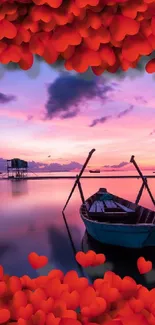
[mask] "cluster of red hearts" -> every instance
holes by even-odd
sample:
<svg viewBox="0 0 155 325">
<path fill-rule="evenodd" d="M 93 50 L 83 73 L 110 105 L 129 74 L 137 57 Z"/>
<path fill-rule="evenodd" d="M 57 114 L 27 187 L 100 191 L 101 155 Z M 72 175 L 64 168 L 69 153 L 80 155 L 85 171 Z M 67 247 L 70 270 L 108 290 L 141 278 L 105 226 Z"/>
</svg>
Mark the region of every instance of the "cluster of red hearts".
<svg viewBox="0 0 155 325">
<path fill-rule="evenodd" d="M 155 325 L 155 289 L 149 290 L 143 286 L 138 284 L 129 275 L 122 278 L 111 271 L 107 271 L 102 278 L 97 279 L 90 285 L 86 277 L 79 277 L 75 270 L 71 270 L 65 274 L 60 270 L 55 269 L 49 272 L 47 276 L 40 276 L 32 279 L 26 275 L 21 277 L 11 276 L 4 274 L 3 266 L 0 266 L 0 324 L 9 325 L 109 325 Z M 96 254 L 89 250 L 86 254 L 79 252 L 76 256 L 78 263 L 83 264 L 85 255 L 85 266 L 91 265 L 94 266 L 105 262 L 105 256 L 102 254 Z M 28 255 L 28 260 L 32 267 L 36 269 L 43 267 L 49 262 L 47 256 L 39 256 L 37 253 L 33 252 Z M 141 273 L 149 272 L 152 267 L 152 263 L 140 257 L 137 262 L 137 267 Z"/>
<path fill-rule="evenodd" d="M 114 74 L 120 68 L 124 71 L 128 70 L 130 67 L 135 68 L 141 57 L 150 55 L 155 49 L 155 0 L 51 0 L 0 0 L 0 63 L 5 64 L 12 62 L 18 63 L 21 69 L 29 69 L 33 64 L 33 58 L 35 54 L 43 57 L 48 64 L 54 64 L 59 58 L 64 59 L 66 70 L 74 70 L 80 73 L 85 72 L 90 66 L 96 75 L 102 74 L 105 70 Z M 149 73 L 155 72 L 155 59 L 151 59 L 146 65 L 145 69 Z"/>
<path fill-rule="evenodd" d="M 81 251 L 79 251 L 76 255 L 76 261 L 83 267 L 88 267 L 92 266 L 92 267 L 101 265 L 105 263 L 106 259 L 105 255 L 103 254 L 96 254 L 94 251 L 90 250 L 89 251 L 85 253 Z M 137 267 L 139 271 L 140 274 L 144 274 L 150 272 L 152 269 L 152 262 L 150 261 L 146 261 L 144 257 L 139 257 L 137 261 Z"/>
</svg>

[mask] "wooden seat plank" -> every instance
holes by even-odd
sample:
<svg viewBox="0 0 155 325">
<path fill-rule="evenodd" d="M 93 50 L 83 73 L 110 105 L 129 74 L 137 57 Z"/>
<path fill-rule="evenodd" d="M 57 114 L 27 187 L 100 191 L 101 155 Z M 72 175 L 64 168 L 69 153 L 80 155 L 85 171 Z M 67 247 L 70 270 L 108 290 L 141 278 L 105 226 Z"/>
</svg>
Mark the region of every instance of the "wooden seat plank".
<svg viewBox="0 0 155 325">
<path fill-rule="evenodd" d="M 104 203 L 100 201 L 100 204 L 103 212 L 105 212 L 105 210 Z"/>
<path fill-rule="evenodd" d="M 102 201 L 97 201 L 97 212 L 104 212 L 105 210 L 104 209 L 104 205 Z"/>
<path fill-rule="evenodd" d="M 154 211 L 149 211 L 146 217 L 145 223 L 153 223 L 153 220 L 155 215 Z"/>
<path fill-rule="evenodd" d="M 128 208 L 125 206 L 117 202 L 116 204 L 121 208 L 123 209 L 121 210 L 125 210 L 123 211 L 130 213 L 133 212 L 131 213 L 135 212 L 135 210 Z"/>
<path fill-rule="evenodd" d="M 89 212 L 96 213 L 94 212 L 98 213 L 102 213 L 106 210 L 104 210 L 104 205 L 102 201 L 96 201 L 98 200 L 94 201 L 89 210 Z"/>
<path fill-rule="evenodd" d="M 97 200 L 96 203 L 97 211 L 95 212 L 100 213 L 102 212 L 100 204 Z"/>
<path fill-rule="evenodd" d="M 94 202 L 93 203 L 90 208 L 89 211 L 90 212 L 96 212 L 96 201 Z"/>
<path fill-rule="evenodd" d="M 114 209 L 112 208 L 116 209 L 117 207 L 117 206 L 113 200 L 105 200 L 104 202 L 107 208 Z"/>
</svg>

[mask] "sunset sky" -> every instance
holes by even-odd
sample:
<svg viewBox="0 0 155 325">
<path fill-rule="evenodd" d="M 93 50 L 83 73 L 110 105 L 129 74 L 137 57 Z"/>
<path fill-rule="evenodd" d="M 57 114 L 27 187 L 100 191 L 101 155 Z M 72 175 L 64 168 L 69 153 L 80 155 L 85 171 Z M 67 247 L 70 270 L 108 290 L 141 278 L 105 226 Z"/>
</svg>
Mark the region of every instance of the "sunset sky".
<svg viewBox="0 0 155 325">
<path fill-rule="evenodd" d="M 83 163 L 88 153 L 94 147 L 96 151 L 89 165 L 99 167 L 105 165 L 111 165 L 129 161 L 132 154 L 136 156 L 137 161 L 143 166 L 148 167 L 155 167 L 155 80 L 153 76 L 143 72 L 125 73 L 126 77 L 120 78 L 114 75 L 109 76 L 107 75 L 92 78 L 89 74 L 85 76 L 80 76 L 75 73 L 65 72 L 52 68 L 43 62 L 36 62 L 29 72 L 18 70 L 11 71 L 0 67 L 0 123 L 1 127 L 0 132 L 0 158 L 7 159 L 17 157 L 29 161 L 34 161 L 43 163 L 55 163 L 66 164 L 72 161 Z"/>
</svg>

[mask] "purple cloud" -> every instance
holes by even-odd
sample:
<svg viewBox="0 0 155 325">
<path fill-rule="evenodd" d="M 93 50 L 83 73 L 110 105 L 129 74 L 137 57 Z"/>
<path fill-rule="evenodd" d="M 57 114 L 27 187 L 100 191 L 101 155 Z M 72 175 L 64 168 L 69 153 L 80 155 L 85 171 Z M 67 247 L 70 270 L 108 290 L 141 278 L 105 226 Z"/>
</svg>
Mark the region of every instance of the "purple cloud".
<svg viewBox="0 0 155 325">
<path fill-rule="evenodd" d="M 80 105 L 84 105 L 88 101 L 98 99 L 104 103 L 111 100 L 111 94 L 116 88 L 119 84 L 113 82 L 109 83 L 104 79 L 100 79 L 96 77 L 90 80 L 83 79 L 78 75 L 72 75 L 65 72 L 60 75 L 53 83 L 48 85 L 48 98 L 47 102 L 45 106 L 46 112 L 46 119 L 51 119 L 56 117 L 60 117 L 61 119 L 72 118 L 78 115 L 80 109 Z"/>
<path fill-rule="evenodd" d="M 148 103 L 148 101 L 142 96 L 135 96 L 134 98 L 136 101 L 141 103 L 144 104 Z"/>
<path fill-rule="evenodd" d="M 44 163 L 46 164 L 39 163 L 41 162 L 30 161 L 29 163 L 28 161 L 28 166 L 30 171 L 34 171 L 51 172 L 67 172 L 71 171 L 75 169 L 79 169 L 83 166 L 77 162 L 72 162 L 65 164 L 54 163 L 48 164 Z"/>
<path fill-rule="evenodd" d="M 12 101 L 16 100 L 16 96 L 12 95 L 7 95 L 3 93 L 0 93 L 0 104 L 6 104 Z"/>
<path fill-rule="evenodd" d="M 134 106 L 132 105 L 131 104 L 129 108 L 124 110 L 117 115 L 117 118 L 120 118 L 128 114 L 133 110 Z"/>
<path fill-rule="evenodd" d="M 107 122 L 108 120 L 113 118 L 113 116 L 104 116 L 106 117 L 97 118 L 99 119 L 94 119 L 90 125 L 88 126 L 92 127 L 96 126 L 96 125 L 101 123 L 102 124 Z M 117 115 L 116 118 L 120 118 L 128 114 L 133 110 L 134 106 L 132 104 L 128 109 L 124 110 Z"/>
<path fill-rule="evenodd" d="M 31 171 L 34 172 L 67 172 L 71 171 L 75 169 L 81 169 L 82 165 L 77 162 L 71 162 L 64 164 L 54 163 L 48 164 L 46 163 L 44 164 L 40 162 L 30 161 L 28 163 L 28 168 L 31 173 Z M 6 172 L 6 160 L 2 158 L 0 158 L 0 172 Z"/>
<path fill-rule="evenodd" d="M 120 164 L 116 165 L 106 165 L 102 167 L 106 168 L 121 168 L 129 164 L 129 162 L 121 162 Z"/>
<path fill-rule="evenodd" d="M 97 119 L 93 120 L 91 124 L 90 123 L 90 127 L 93 127 L 100 123 L 104 124 L 105 123 L 110 119 L 113 117 L 111 116 L 107 116 Z"/>
</svg>

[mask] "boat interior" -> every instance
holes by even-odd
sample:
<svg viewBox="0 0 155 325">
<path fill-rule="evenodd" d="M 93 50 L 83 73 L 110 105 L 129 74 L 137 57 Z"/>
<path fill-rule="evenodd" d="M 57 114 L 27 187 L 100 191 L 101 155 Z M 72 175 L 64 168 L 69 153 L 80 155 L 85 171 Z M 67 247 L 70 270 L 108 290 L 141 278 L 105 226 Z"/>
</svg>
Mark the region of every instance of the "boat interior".
<svg viewBox="0 0 155 325">
<path fill-rule="evenodd" d="M 107 191 L 105 188 L 100 188 L 99 191 L 86 200 L 86 201 L 81 207 L 81 212 L 84 217 L 90 220 L 101 222 L 131 224 L 155 224 L 155 211 L 150 210 L 141 206 L 109 193 Z"/>
</svg>

